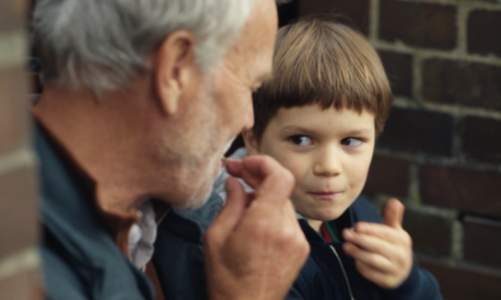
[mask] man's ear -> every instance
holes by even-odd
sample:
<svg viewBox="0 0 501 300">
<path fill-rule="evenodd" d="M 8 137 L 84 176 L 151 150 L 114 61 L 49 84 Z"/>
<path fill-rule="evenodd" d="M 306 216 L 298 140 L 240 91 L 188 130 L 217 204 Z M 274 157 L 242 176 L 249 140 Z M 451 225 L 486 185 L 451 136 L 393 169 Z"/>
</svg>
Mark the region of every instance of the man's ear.
<svg viewBox="0 0 501 300">
<path fill-rule="evenodd" d="M 171 115 L 176 113 L 184 92 L 194 84 L 198 77 L 194 73 L 198 72 L 198 68 L 194 52 L 195 38 L 189 31 L 183 30 L 177 30 L 164 39 L 157 51 L 155 64 L 156 64 L 154 83 L 155 85 L 155 91 L 160 102 L 160 106 L 166 115 Z"/>
<path fill-rule="evenodd" d="M 242 131 L 242 134 L 245 146 L 250 155 L 259 155 L 260 153 L 259 146 L 255 135 L 252 129 Z"/>
</svg>

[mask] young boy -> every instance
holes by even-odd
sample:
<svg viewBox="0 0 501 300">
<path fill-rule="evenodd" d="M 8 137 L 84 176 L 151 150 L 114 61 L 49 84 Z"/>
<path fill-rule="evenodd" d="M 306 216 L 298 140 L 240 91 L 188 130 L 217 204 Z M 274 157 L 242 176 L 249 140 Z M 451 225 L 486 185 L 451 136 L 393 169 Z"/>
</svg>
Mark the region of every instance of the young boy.
<svg viewBox="0 0 501 300">
<path fill-rule="evenodd" d="M 383 220 L 367 200 L 359 196 L 365 183 L 374 148 L 376 137 L 382 130 L 392 102 L 391 90 L 378 55 L 362 36 L 346 26 L 325 20 L 309 19 L 281 28 L 278 34 L 274 60 L 274 76 L 254 96 L 255 124 L 253 130 L 243 133 L 246 147 L 250 155 L 261 154 L 270 155 L 291 171 L 296 181 L 291 200 L 297 212 L 300 224 L 311 246 L 311 254 L 289 294 L 287 299 L 442 299 L 437 282 L 429 273 L 418 268 L 412 253 L 412 239 L 401 227 L 404 208 L 398 200 L 392 199 L 386 204 Z M 232 158 L 241 158 L 248 154 L 241 148 Z M 223 191 L 221 185 L 215 190 Z M 218 182 L 222 185 L 225 176 Z"/>
</svg>

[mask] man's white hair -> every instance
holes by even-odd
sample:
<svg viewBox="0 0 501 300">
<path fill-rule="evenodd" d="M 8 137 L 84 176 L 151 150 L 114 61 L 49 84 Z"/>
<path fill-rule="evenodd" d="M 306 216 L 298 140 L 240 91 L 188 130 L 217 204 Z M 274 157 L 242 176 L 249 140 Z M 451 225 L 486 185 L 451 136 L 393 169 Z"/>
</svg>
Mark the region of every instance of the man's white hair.
<svg viewBox="0 0 501 300">
<path fill-rule="evenodd" d="M 201 71 L 207 73 L 214 69 L 236 38 L 249 17 L 254 5 L 259 0 L 38 0 L 34 12 L 33 23 L 36 51 L 42 62 L 45 81 L 77 89 L 84 87 L 90 88 L 96 94 L 129 86 L 134 74 L 145 74 L 149 68 L 147 59 L 168 35 L 177 30 L 182 29 L 190 31 L 196 38 L 195 53 Z"/>
</svg>

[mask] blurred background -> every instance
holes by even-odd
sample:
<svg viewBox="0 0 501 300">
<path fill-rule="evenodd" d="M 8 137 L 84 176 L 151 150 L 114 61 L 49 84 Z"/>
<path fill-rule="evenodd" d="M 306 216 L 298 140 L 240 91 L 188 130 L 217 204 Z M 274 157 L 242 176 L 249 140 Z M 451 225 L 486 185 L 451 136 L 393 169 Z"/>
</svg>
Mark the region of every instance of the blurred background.
<svg viewBox="0 0 501 300">
<path fill-rule="evenodd" d="M 284 25 L 302 16 L 313 14 L 337 14 L 340 20 L 362 32 L 378 51 L 385 67 L 396 99 L 384 132 L 379 139 L 364 194 L 380 209 L 389 198 L 396 197 L 406 204 L 404 226 L 413 238 L 415 251 L 422 267 L 428 269 L 439 281 L 446 300 L 501 299 L 501 0 L 296 0 L 279 8 L 280 25 Z M 35 59 L 27 60 L 33 50 L 29 44 L 28 21 L 34 0 L 0 0 L 0 299 L 42 299 L 41 282 L 36 245 L 39 232 L 36 209 L 36 160 L 30 145 L 30 106 L 42 86 L 38 78 L 39 62 Z"/>
</svg>

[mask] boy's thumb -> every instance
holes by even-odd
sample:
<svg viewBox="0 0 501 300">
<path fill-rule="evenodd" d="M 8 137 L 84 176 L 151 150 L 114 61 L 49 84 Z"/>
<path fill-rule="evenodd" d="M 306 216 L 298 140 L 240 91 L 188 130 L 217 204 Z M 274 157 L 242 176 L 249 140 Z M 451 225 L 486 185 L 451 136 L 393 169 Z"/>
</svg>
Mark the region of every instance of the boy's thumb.
<svg viewBox="0 0 501 300">
<path fill-rule="evenodd" d="M 385 206 L 384 210 L 383 223 L 388 226 L 395 228 L 401 228 L 404 214 L 405 208 L 402 203 L 398 200 L 394 198 L 388 201 Z"/>
</svg>

